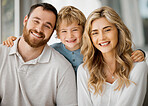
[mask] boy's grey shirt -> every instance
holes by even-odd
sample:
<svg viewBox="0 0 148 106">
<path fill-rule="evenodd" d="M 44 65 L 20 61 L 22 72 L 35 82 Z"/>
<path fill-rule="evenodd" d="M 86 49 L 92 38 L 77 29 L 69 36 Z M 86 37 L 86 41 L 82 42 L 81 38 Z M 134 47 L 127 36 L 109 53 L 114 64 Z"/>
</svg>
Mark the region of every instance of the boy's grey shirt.
<svg viewBox="0 0 148 106">
<path fill-rule="evenodd" d="M 67 49 L 65 47 L 63 43 L 56 43 L 50 46 L 52 47 L 65 57 L 72 65 L 76 73 L 77 71 L 77 69 L 79 65 L 83 62 L 83 56 L 80 52 L 80 49 L 74 51 L 70 51 Z"/>
</svg>

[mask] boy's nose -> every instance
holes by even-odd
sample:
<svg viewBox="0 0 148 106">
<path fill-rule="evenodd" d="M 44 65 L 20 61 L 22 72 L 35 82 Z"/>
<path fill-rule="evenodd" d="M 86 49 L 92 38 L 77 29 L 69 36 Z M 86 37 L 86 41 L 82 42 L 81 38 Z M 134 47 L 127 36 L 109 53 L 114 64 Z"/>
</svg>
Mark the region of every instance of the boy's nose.
<svg viewBox="0 0 148 106">
<path fill-rule="evenodd" d="M 70 32 L 68 32 L 68 37 L 71 38 L 73 37 L 73 34 Z"/>
</svg>

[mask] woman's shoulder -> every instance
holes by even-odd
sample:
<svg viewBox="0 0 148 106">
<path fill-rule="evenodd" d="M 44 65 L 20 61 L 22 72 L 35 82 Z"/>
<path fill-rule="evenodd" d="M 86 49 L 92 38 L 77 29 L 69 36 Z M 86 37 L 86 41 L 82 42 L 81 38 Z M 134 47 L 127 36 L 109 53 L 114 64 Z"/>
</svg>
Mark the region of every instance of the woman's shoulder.
<svg viewBox="0 0 148 106">
<path fill-rule="evenodd" d="M 86 66 L 86 64 L 85 66 L 83 62 L 82 64 L 80 64 L 77 70 L 77 74 L 80 75 L 87 75 L 88 77 L 89 73 L 89 72 Z"/>
<path fill-rule="evenodd" d="M 144 61 L 140 62 L 138 62 L 134 63 L 134 65 L 133 69 L 138 69 L 141 70 L 139 69 L 148 70 L 148 66 L 146 62 Z"/>
<path fill-rule="evenodd" d="M 130 74 L 132 74 L 129 76 L 133 77 L 131 76 L 138 76 L 136 77 L 141 76 L 148 73 L 148 66 L 146 62 L 144 61 L 141 62 L 138 62 L 134 63 L 133 68 Z"/>
</svg>

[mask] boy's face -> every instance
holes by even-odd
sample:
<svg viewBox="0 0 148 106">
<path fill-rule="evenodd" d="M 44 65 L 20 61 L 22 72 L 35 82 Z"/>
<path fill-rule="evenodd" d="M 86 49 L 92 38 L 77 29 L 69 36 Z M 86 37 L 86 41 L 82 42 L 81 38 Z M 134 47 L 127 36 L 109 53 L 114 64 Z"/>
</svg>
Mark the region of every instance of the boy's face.
<svg viewBox="0 0 148 106">
<path fill-rule="evenodd" d="M 67 22 L 66 21 L 62 21 L 62 22 L 59 26 L 58 37 L 68 50 L 73 51 L 79 49 L 80 49 L 82 38 L 83 29 L 82 26 L 78 25 L 77 22 L 73 22 L 73 23 L 67 26 Z"/>
</svg>

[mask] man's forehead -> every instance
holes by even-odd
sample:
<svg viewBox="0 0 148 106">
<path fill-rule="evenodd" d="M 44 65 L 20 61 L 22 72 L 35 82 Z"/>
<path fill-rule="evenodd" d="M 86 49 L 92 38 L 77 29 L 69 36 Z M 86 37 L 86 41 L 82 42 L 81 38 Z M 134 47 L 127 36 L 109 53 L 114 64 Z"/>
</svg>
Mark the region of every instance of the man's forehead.
<svg viewBox="0 0 148 106">
<path fill-rule="evenodd" d="M 30 15 L 32 17 L 42 17 L 43 19 L 43 17 L 49 20 L 51 19 L 49 18 L 53 18 L 54 19 L 55 18 L 56 20 L 56 17 L 54 13 L 52 11 L 43 9 L 43 7 L 36 7 L 38 8 L 34 9 Z"/>
</svg>

